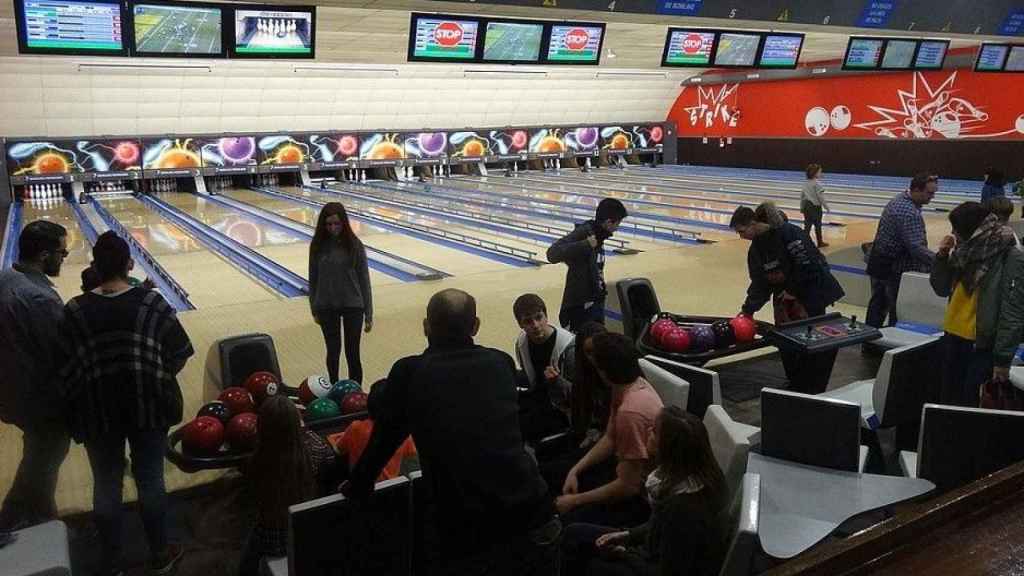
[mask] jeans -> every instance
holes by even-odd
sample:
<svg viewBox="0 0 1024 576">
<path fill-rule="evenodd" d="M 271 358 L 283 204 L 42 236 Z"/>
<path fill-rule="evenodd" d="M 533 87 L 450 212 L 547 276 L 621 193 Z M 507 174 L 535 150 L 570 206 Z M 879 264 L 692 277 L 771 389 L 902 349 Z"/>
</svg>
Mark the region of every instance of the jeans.
<svg viewBox="0 0 1024 576">
<path fill-rule="evenodd" d="M 165 552 L 168 545 L 167 509 L 168 505 L 164 479 L 164 447 L 167 429 L 129 431 L 125 433 L 112 433 L 104 437 L 86 440 L 85 444 L 94 480 L 93 497 L 94 513 L 102 547 L 102 565 L 104 570 L 115 570 L 122 559 L 122 488 L 125 465 L 125 441 L 130 446 L 132 472 L 137 489 L 144 530 L 152 558 Z"/>
<path fill-rule="evenodd" d="M 344 349 L 350 379 L 362 384 L 363 374 L 360 356 L 360 344 L 365 312 L 360 308 L 347 308 L 338 310 L 318 311 L 317 315 L 327 350 L 326 363 L 331 383 L 339 381 L 339 368 L 342 340 L 342 327 L 344 332 Z"/>
<path fill-rule="evenodd" d="M 879 329 L 884 326 L 895 326 L 897 322 L 897 301 L 901 276 L 897 275 L 895 279 L 885 279 L 870 277 L 871 287 L 871 295 L 868 306 L 867 315 L 865 323 Z M 884 323 L 888 314 L 888 324 Z"/>
<path fill-rule="evenodd" d="M 23 429 L 23 449 L 22 458 L 9 491 L 0 510 L 0 529 L 13 529 L 21 525 L 25 526 L 32 525 L 56 518 L 57 512 L 55 494 L 59 470 L 69 450 L 70 441 L 68 433 L 61 422 L 27 424 Z"/>
<path fill-rule="evenodd" d="M 585 323 L 592 321 L 604 324 L 605 320 L 605 304 L 604 299 L 593 303 L 590 307 L 578 306 L 563 308 L 560 312 L 559 317 L 559 321 L 562 327 L 575 334 Z"/>
<path fill-rule="evenodd" d="M 432 561 L 431 576 L 557 576 L 559 563 L 559 546 L 562 530 L 562 524 L 557 518 L 553 518 L 541 526 L 530 531 L 520 537 L 481 545 L 468 545 L 466 549 L 467 555 L 456 558 L 441 556 Z"/>
<path fill-rule="evenodd" d="M 939 398 L 929 398 L 929 401 L 935 401 L 949 405 L 976 408 L 980 405 L 979 387 L 992 376 L 993 360 L 991 350 L 979 350 L 975 348 L 975 342 L 947 333 L 942 338 L 940 345 L 942 350 L 943 373 Z"/>
<path fill-rule="evenodd" d="M 814 227 L 817 243 L 822 245 L 822 222 L 823 210 L 821 206 L 816 206 L 806 201 L 802 207 L 802 211 L 804 218 L 804 231 L 809 234 L 811 228 Z"/>
<path fill-rule="evenodd" d="M 638 559 L 626 564 L 622 555 L 615 552 L 598 549 L 595 545 L 597 539 L 603 535 L 620 531 L 620 529 L 596 524 L 576 523 L 567 526 L 563 535 L 562 548 L 561 576 L 605 576 L 616 575 L 657 574 L 657 566 L 645 561 L 646 566 L 640 567 L 636 566 Z"/>
</svg>

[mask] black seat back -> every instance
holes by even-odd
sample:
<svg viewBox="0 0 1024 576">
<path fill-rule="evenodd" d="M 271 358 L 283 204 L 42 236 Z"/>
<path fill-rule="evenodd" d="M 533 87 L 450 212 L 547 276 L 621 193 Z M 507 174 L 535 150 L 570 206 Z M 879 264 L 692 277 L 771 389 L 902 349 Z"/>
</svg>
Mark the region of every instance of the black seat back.
<svg viewBox="0 0 1024 576">
<path fill-rule="evenodd" d="M 814 466 L 857 472 L 859 468 L 861 406 L 853 403 L 788 391 L 766 388 L 761 391 L 761 453 L 766 456 Z"/>
<path fill-rule="evenodd" d="M 932 481 L 940 491 L 949 490 L 976 480 L 1024 459 L 1024 443 L 1019 439 L 1024 438 L 1024 412 L 981 409 L 928 404 L 922 410 L 922 427 L 919 441 L 917 473 L 918 477 Z"/>
</svg>

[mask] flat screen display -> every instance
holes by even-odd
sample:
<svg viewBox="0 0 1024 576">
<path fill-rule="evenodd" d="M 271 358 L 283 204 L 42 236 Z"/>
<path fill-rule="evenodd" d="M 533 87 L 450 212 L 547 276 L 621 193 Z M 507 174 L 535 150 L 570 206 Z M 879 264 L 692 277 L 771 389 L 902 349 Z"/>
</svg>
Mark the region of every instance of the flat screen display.
<svg viewBox="0 0 1024 576">
<path fill-rule="evenodd" d="M 151 138 L 142 140 L 142 150 L 143 168 L 147 170 L 170 170 L 202 168 L 200 141 L 194 138 L 171 137 Z"/>
<path fill-rule="evenodd" d="M 331 133 L 329 134 L 309 134 L 304 137 L 311 161 L 323 163 L 345 161 L 351 158 L 358 158 L 359 150 L 359 135 L 350 133 Z"/>
<path fill-rule="evenodd" d="M 551 31 L 546 60 L 552 62 L 588 63 L 595 64 L 599 62 L 604 30 L 604 26 L 592 25 L 566 25 L 556 24 L 551 26 Z"/>
<path fill-rule="evenodd" d="M 77 171 L 78 162 L 74 142 L 50 141 L 27 142 L 9 143 L 7 147 L 7 160 L 8 172 L 11 177 L 64 174 Z"/>
<path fill-rule="evenodd" d="M 1013 46 L 1010 50 L 1005 65 L 1004 70 L 1008 72 L 1024 72 L 1024 46 Z"/>
<path fill-rule="evenodd" d="M 894 70 L 907 69 L 911 68 L 913 63 L 915 52 L 918 42 L 914 40 L 888 40 L 884 51 L 884 55 L 881 64 L 882 69 Z"/>
<path fill-rule="evenodd" d="M 1010 50 L 1010 46 L 999 44 L 983 44 L 980 48 L 975 66 L 975 70 L 980 71 L 1001 71 L 1003 68 Z"/>
<path fill-rule="evenodd" d="M 436 61 L 471 61 L 475 59 L 480 22 L 476 20 L 414 14 L 412 15 L 409 60 Z"/>
<path fill-rule="evenodd" d="M 134 170 L 141 170 L 142 164 L 141 143 L 136 140 L 126 138 L 124 139 L 80 140 L 74 143 L 74 160 L 76 168 L 74 171 L 91 172 L 116 172 Z"/>
<path fill-rule="evenodd" d="M 224 167 L 253 166 L 257 164 L 257 155 L 256 138 L 251 136 L 227 136 L 219 138 L 213 138 L 202 141 L 200 145 L 202 164 L 207 167 Z"/>
<path fill-rule="evenodd" d="M 796 68 L 798 63 L 804 39 L 804 35 L 776 34 L 765 34 L 764 43 L 758 65 L 765 68 Z"/>
<path fill-rule="evenodd" d="M 943 67 L 949 44 L 949 41 L 939 40 L 924 40 L 920 42 L 917 54 L 915 58 L 914 65 L 914 69 L 933 70 L 937 70 Z"/>
<path fill-rule="evenodd" d="M 843 67 L 849 69 L 859 69 L 864 70 L 875 69 L 879 67 L 884 43 L 884 39 L 868 38 L 851 38 L 848 45 Z"/>
<path fill-rule="evenodd" d="M 360 159 L 369 160 L 399 160 L 405 158 L 405 148 L 400 134 L 392 132 L 361 134 L 360 149 Z"/>
<path fill-rule="evenodd" d="M 566 130 L 564 140 L 566 148 L 576 153 L 590 153 L 597 150 L 599 145 L 599 131 L 597 127 L 590 126 Z"/>
<path fill-rule="evenodd" d="M 717 33 L 710 31 L 675 29 L 670 29 L 668 35 L 664 52 L 662 66 L 681 66 L 706 67 L 710 66 L 712 53 Z"/>
<path fill-rule="evenodd" d="M 19 49 L 23 53 L 62 54 L 126 55 L 127 45 L 123 37 L 124 31 L 122 5 L 116 1 L 91 0 L 87 1 L 57 0 L 15 0 L 15 11 L 18 30 Z"/>
<path fill-rule="evenodd" d="M 462 158 L 482 158 L 491 154 L 490 149 L 490 141 L 485 132 L 455 132 L 449 135 L 449 154 L 453 159 Z"/>
<path fill-rule="evenodd" d="M 406 158 L 427 159 L 433 159 L 443 157 L 447 155 L 448 134 L 444 132 L 418 132 L 416 133 L 407 133 L 403 135 L 404 147 Z"/>
<path fill-rule="evenodd" d="M 315 9 L 307 8 L 299 10 L 294 7 L 250 7 L 240 6 L 234 9 L 234 42 L 232 55 L 238 57 L 275 58 L 314 58 L 315 19 Z"/>
<path fill-rule="evenodd" d="M 483 60 L 494 62 L 535 62 L 539 61 L 544 24 L 538 23 L 528 23 L 489 21 L 486 26 L 484 41 Z"/>
<path fill-rule="evenodd" d="M 714 60 L 714 65 L 724 67 L 750 67 L 754 66 L 762 35 L 756 34 L 745 34 L 724 32 L 720 34 Z"/>
<path fill-rule="evenodd" d="M 274 135 L 261 137 L 257 141 L 259 164 L 264 165 L 297 165 L 309 162 L 310 152 L 307 142 L 303 142 L 303 138 L 290 135 Z"/>
<path fill-rule="evenodd" d="M 132 8 L 133 54 L 148 56 L 224 56 L 222 22 L 223 10 L 216 6 L 154 3 L 153 4 L 133 3 Z"/>
</svg>

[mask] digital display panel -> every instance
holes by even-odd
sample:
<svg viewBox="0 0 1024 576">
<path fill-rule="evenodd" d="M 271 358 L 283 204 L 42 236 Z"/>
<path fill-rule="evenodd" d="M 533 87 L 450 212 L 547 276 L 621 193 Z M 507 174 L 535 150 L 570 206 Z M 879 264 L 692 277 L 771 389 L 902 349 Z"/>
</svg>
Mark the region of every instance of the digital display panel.
<svg viewBox="0 0 1024 576">
<path fill-rule="evenodd" d="M 409 51 L 409 60 L 434 61 L 473 61 L 475 57 L 480 24 L 477 20 L 453 18 L 430 15 L 413 14 L 410 28 L 411 32 Z"/>
<path fill-rule="evenodd" d="M 194 138 L 176 137 L 146 139 L 142 140 L 143 154 L 143 168 L 147 170 L 169 170 L 202 168 L 200 141 Z"/>
<path fill-rule="evenodd" d="M 662 66 L 682 66 L 705 67 L 710 66 L 712 53 L 717 33 L 713 31 L 674 29 L 669 29 L 662 61 Z"/>
<path fill-rule="evenodd" d="M 305 163 L 309 161 L 310 152 L 309 147 L 302 137 L 285 134 L 283 135 L 273 135 L 260 137 L 257 141 L 257 145 L 260 165 L 295 165 Z"/>
<path fill-rule="evenodd" d="M 750 67 L 754 65 L 761 39 L 761 34 L 746 34 L 726 32 L 722 32 L 719 37 L 713 65 L 724 67 Z"/>
<path fill-rule="evenodd" d="M 804 35 L 776 34 L 765 34 L 764 43 L 758 63 L 758 67 L 771 68 L 796 68 L 802 48 Z"/>
<path fill-rule="evenodd" d="M 270 7 L 247 9 L 244 5 L 234 9 L 234 43 L 232 55 L 238 57 L 249 57 L 266 58 L 270 57 L 293 58 L 314 58 L 315 23 L 314 18 L 315 12 L 313 8 L 298 10 L 293 7 Z"/>
<path fill-rule="evenodd" d="M 207 139 L 200 143 L 202 164 L 207 167 L 223 167 L 252 166 L 258 163 L 257 155 L 256 138 L 251 136 L 224 136 L 226 137 Z"/>
<path fill-rule="evenodd" d="M 879 66 L 884 43 L 884 39 L 868 38 L 851 38 L 848 44 L 846 55 L 845 55 L 843 67 L 847 69 L 859 69 L 864 70 L 875 69 Z"/>
<path fill-rule="evenodd" d="M 552 62 L 590 63 L 595 64 L 599 62 L 604 30 L 603 26 L 567 25 L 556 24 L 551 26 L 551 31 L 546 60 Z"/>
<path fill-rule="evenodd" d="M 418 132 L 416 133 L 407 133 L 403 135 L 404 147 L 406 158 L 427 159 L 441 158 L 447 155 L 448 134 L 444 132 Z"/>
<path fill-rule="evenodd" d="M 1024 46 L 1014 46 L 1010 49 L 1004 68 L 1004 70 L 1008 72 L 1024 72 Z"/>
<path fill-rule="evenodd" d="M 544 24 L 540 23 L 528 23 L 491 21 L 486 24 L 484 43 L 483 60 L 494 62 L 535 62 L 539 61 Z"/>
<path fill-rule="evenodd" d="M 400 160 L 405 158 L 405 148 L 400 134 L 392 132 L 381 132 L 383 133 L 362 134 L 360 145 L 360 159 L 367 160 Z"/>
<path fill-rule="evenodd" d="M 1010 46 L 1001 44 L 983 44 L 979 51 L 975 66 L 975 71 L 1002 71 L 1006 60 L 1010 50 Z"/>
<path fill-rule="evenodd" d="M 223 10 L 216 6 L 161 3 L 134 3 L 132 7 L 133 54 L 151 56 L 220 56 L 224 55 L 222 20 Z"/>
<path fill-rule="evenodd" d="M 912 67 L 914 57 L 918 42 L 914 40 L 888 40 L 884 52 L 881 64 L 881 69 L 896 70 L 908 69 Z"/>
<path fill-rule="evenodd" d="M 944 40 L 924 40 L 920 42 L 917 54 L 915 58 L 914 65 L 914 69 L 931 70 L 937 70 L 943 67 L 949 44 L 949 42 Z"/>
<path fill-rule="evenodd" d="M 84 1 L 60 0 L 15 0 L 15 12 L 18 30 L 19 49 L 23 53 L 64 54 L 126 55 L 127 45 L 123 37 L 124 30 L 122 6 L 119 2 L 98 0 Z"/>
</svg>

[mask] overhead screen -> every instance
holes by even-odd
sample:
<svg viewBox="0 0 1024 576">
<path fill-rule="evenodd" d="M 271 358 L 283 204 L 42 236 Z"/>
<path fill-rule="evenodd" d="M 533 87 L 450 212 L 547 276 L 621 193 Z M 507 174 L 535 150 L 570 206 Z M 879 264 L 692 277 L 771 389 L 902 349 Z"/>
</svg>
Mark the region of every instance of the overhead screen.
<svg viewBox="0 0 1024 576">
<path fill-rule="evenodd" d="M 180 56 L 221 57 L 225 55 L 223 36 L 224 7 L 211 4 L 190 4 L 151 2 L 136 2 L 131 5 L 132 23 L 132 53 L 141 56 Z"/>
<path fill-rule="evenodd" d="M 482 60 L 488 62 L 539 62 L 544 28 L 543 23 L 536 23 L 501 21 L 488 21 L 486 25 Z"/>
<path fill-rule="evenodd" d="M 757 34 L 747 34 L 727 32 L 722 32 L 719 36 L 717 48 L 715 52 L 714 63 L 715 67 L 754 67 L 758 50 L 760 45 L 761 35 Z"/>
<path fill-rule="evenodd" d="M 124 39 L 124 13 L 120 2 L 97 0 L 80 1 L 64 0 L 15 0 L 14 7 L 20 53 L 36 54 L 82 54 L 119 56 L 127 54 L 127 44 Z"/>
<path fill-rule="evenodd" d="M 765 34 L 760 56 L 758 60 L 758 68 L 796 68 L 802 48 L 804 36 L 797 34 Z"/>
<path fill-rule="evenodd" d="M 717 33 L 713 31 L 678 29 L 669 29 L 668 36 L 663 56 L 662 66 L 706 67 L 710 65 Z"/>
<path fill-rule="evenodd" d="M 414 14 L 411 21 L 408 59 L 412 61 L 473 61 L 476 56 L 477 42 L 480 24 L 477 20 L 452 18 L 443 16 Z"/>
<path fill-rule="evenodd" d="M 981 45 L 975 65 L 975 71 L 992 72 L 997 72 L 1003 70 L 1006 60 L 1010 50 L 1010 46 L 1002 44 L 986 44 Z"/>
<path fill-rule="evenodd" d="M 850 37 L 843 63 L 844 70 L 937 70 L 943 67 L 949 44 L 948 40 L 936 39 L 888 38 Z"/>
<path fill-rule="evenodd" d="M 884 45 L 884 40 L 880 39 L 866 38 L 850 38 L 843 64 L 843 69 L 865 70 L 869 70 L 878 68 L 881 62 L 882 53 Z"/>
<path fill-rule="evenodd" d="M 767 33 L 680 28 L 669 28 L 663 51 L 662 66 L 707 68 L 711 67 L 788 69 L 797 68 L 805 35 L 792 33 Z"/>
<path fill-rule="evenodd" d="M 590 64 L 595 64 L 599 62 L 605 29 L 603 25 L 591 25 L 555 24 L 551 26 L 546 56 L 547 62 Z"/>
<path fill-rule="evenodd" d="M 917 54 L 915 58 L 914 68 L 922 70 L 935 69 L 941 69 L 944 63 L 946 55 L 949 45 L 949 41 L 941 40 L 928 40 L 920 42 Z"/>
<path fill-rule="evenodd" d="M 912 40 L 889 40 L 886 45 L 881 64 L 881 69 L 894 70 L 906 70 L 912 67 L 917 45 L 917 42 Z"/>
<path fill-rule="evenodd" d="M 278 58 L 313 58 L 315 51 L 315 7 L 273 6 L 239 6 L 234 9 L 234 39 L 231 53 L 232 57 Z"/>
<path fill-rule="evenodd" d="M 1005 64 L 1004 70 L 1008 72 L 1024 72 L 1024 46 L 1013 46 L 1010 51 Z"/>
</svg>

